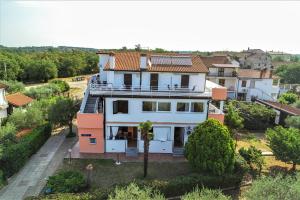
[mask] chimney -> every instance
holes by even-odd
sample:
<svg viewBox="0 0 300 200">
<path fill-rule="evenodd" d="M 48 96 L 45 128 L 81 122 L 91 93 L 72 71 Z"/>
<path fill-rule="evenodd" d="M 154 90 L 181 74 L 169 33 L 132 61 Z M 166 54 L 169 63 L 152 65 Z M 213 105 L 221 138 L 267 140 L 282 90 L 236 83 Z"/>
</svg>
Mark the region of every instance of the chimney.
<svg viewBox="0 0 300 200">
<path fill-rule="evenodd" d="M 109 55 L 109 67 L 110 69 L 114 69 L 115 67 L 115 53 L 114 52 L 110 52 Z"/>
<path fill-rule="evenodd" d="M 147 54 L 145 53 L 141 53 L 140 56 L 140 68 L 142 69 L 146 69 L 147 65 Z"/>
</svg>

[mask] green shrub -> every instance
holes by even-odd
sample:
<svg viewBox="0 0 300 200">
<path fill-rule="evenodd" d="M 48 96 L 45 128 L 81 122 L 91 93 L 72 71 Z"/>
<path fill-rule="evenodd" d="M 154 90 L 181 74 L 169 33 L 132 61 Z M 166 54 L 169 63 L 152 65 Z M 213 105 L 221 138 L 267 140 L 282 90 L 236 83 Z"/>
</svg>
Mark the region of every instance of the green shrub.
<svg viewBox="0 0 300 200">
<path fill-rule="evenodd" d="M 185 155 L 192 167 L 199 171 L 206 172 L 211 172 L 212 174 L 219 175 L 223 174 L 227 172 L 232 172 L 234 168 L 235 154 L 235 147 L 234 142 L 231 136 L 227 127 L 221 124 L 218 120 L 213 119 L 209 119 L 204 122 L 200 124 L 194 129 L 193 133 L 189 136 L 188 141 L 185 146 Z"/>
<path fill-rule="evenodd" d="M 230 200 L 231 198 L 226 196 L 219 190 L 212 190 L 204 188 L 202 189 L 197 188 L 192 192 L 187 194 L 182 197 L 181 200 Z"/>
<path fill-rule="evenodd" d="M 300 129 L 300 116 L 290 116 L 286 118 L 285 121 L 286 125 L 289 127 L 297 128 Z"/>
<path fill-rule="evenodd" d="M 56 193 L 64 193 L 79 192 L 83 190 L 86 186 L 86 181 L 83 174 L 81 172 L 75 171 L 62 171 L 53 176 L 50 176 L 48 181 L 46 187 L 51 189 L 51 192 Z"/>
<path fill-rule="evenodd" d="M 278 101 L 283 104 L 291 104 L 295 103 L 298 99 L 298 95 L 290 92 L 288 92 L 283 94 L 279 97 Z"/>
<path fill-rule="evenodd" d="M 274 110 L 270 109 L 265 106 L 259 104 L 253 103 L 242 102 L 236 101 L 232 101 L 233 104 L 239 112 L 240 116 L 244 119 L 244 128 L 248 129 L 249 130 L 264 130 L 268 128 L 269 127 L 273 126 L 276 114 Z"/>
<path fill-rule="evenodd" d="M 262 155 L 262 151 L 253 146 L 251 146 L 247 149 L 243 148 L 239 149 L 239 153 L 244 159 L 252 170 L 254 170 L 254 167 L 252 166 L 256 166 L 257 169 L 258 167 L 259 173 L 260 175 L 262 168 L 264 164 L 264 159 Z"/>
<path fill-rule="evenodd" d="M 53 80 L 49 83 L 52 84 L 53 84 L 59 87 L 59 91 L 62 92 L 66 92 L 70 90 L 70 86 L 69 85 L 66 81 L 60 80 Z"/>
<path fill-rule="evenodd" d="M 32 132 L 27 135 L 23 137 L 16 143 L 10 144 L 11 145 L 6 145 L 3 150 L 3 154 L 0 160 L 0 169 L 4 172 L 4 176 L 6 177 L 10 177 L 11 176 L 15 173 L 21 168 L 22 168 L 30 156 L 34 154 L 46 141 L 50 136 L 51 134 L 51 129 L 52 129 L 50 124 L 46 124 L 39 127 L 35 128 Z"/>
</svg>

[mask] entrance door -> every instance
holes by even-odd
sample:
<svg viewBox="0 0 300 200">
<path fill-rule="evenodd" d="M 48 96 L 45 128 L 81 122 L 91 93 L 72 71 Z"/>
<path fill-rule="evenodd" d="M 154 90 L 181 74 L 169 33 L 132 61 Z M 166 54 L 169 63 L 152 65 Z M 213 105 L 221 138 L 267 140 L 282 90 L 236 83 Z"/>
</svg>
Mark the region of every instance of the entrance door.
<svg viewBox="0 0 300 200">
<path fill-rule="evenodd" d="M 152 90 L 157 90 L 158 88 L 158 74 L 151 74 L 150 77 L 150 86 Z"/>
<path fill-rule="evenodd" d="M 126 88 L 126 89 L 130 89 L 132 85 L 132 74 L 124 74 L 124 84 Z"/>
<path fill-rule="evenodd" d="M 128 147 L 135 147 L 136 149 L 137 145 L 137 127 L 128 127 L 127 139 L 128 143 Z"/>
<path fill-rule="evenodd" d="M 189 75 L 182 75 L 181 78 L 181 88 L 188 88 L 189 86 Z"/>
<path fill-rule="evenodd" d="M 174 134 L 174 147 L 177 148 L 182 148 L 184 145 L 184 127 L 175 127 Z"/>
</svg>

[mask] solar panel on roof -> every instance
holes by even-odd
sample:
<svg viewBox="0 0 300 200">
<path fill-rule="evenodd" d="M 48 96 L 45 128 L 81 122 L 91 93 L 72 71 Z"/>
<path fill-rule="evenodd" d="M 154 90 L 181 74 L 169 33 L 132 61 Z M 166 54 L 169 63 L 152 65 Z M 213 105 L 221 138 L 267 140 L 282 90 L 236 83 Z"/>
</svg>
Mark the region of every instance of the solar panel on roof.
<svg viewBox="0 0 300 200">
<path fill-rule="evenodd" d="M 192 64 L 192 60 L 190 56 L 168 56 L 152 55 L 151 58 L 151 63 L 155 65 L 176 65 L 187 66 L 191 66 Z"/>
</svg>

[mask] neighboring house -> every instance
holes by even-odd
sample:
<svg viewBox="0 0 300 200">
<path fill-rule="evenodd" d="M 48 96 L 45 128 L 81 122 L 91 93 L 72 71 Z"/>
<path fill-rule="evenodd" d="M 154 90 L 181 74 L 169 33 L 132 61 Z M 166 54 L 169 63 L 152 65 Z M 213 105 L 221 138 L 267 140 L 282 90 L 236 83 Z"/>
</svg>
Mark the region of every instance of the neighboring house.
<svg viewBox="0 0 300 200">
<path fill-rule="evenodd" d="M 260 100 L 258 99 L 255 101 L 266 106 L 273 109 L 276 113 L 275 123 L 280 125 L 285 126 L 285 119 L 289 116 L 300 116 L 300 109 L 293 107 L 289 105 L 287 105 L 276 102 L 264 100 Z"/>
<path fill-rule="evenodd" d="M 258 69 L 262 70 L 263 69 L 267 69 L 269 70 L 273 68 L 272 64 L 272 60 L 271 56 L 267 53 L 259 49 L 249 49 L 245 51 L 243 51 L 240 55 L 239 61 L 240 63 L 240 67 L 246 69 Z"/>
<path fill-rule="evenodd" d="M 6 92 L 5 90 L 8 86 L 4 84 L 0 83 L 0 125 L 1 127 L 1 123 L 3 119 L 7 117 L 7 113 L 8 103 L 5 97 L 5 92 Z"/>
<path fill-rule="evenodd" d="M 137 52 L 118 52 L 116 53 L 98 52 L 100 74 L 91 77 L 80 110 L 77 115 L 79 142 L 80 153 L 126 152 L 127 155 L 143 152 L 143 142 L 140 131 L 138 129 L 139 124 L 148 120 L 153 122 L 153 140 L 150 141 L 149 153 L 173 153 L 182 152 L 184 144 L 187 140 L 188 136 L 196 125 L 204 121 L 208 118 L 214 118 L 224 122 L 223 104 L 227 97 L 227 93 L 226 88 L 206 80 L 207 68 L 203 63 L 200 57 L 196 55 L 178 54 L 141 53 Z M 220 104 L 219 108 L 211 104 L 212 100 Z"/>
<path fill-rule="evenodd" d="M 257 98 L 261 99 L 266 100 L 276 101 L 277 98 L 279 93 L 279 81 L 278 77 L 273 77 L 272 75 L 272 71 L 270 70 L 262 70 L 244 69 L 240 69 L 238 73 L 238 95 L 237 99 L 240 100 L 247 101 L 251 101 L 254 97 Z"/>
<path fill-rule="evenodd" d="M 209 80 L 222 86 L 226 87 L 228 92 L 228 98 L 233 99 L 237 98 L 237 82 L 238 84 L 237 74 L 239 67 L 239 66 L 238 62 L 230 59 L 229 57 L 225 56 L 209 56 L 207 57 L 201 57 L 202 60 L 204 64 L 208 67 L 209 71 L 208 75 L 207 76 L 207 80 Z"/>
<path fill-rule="evenodd" d="M 10 114 L 12 113 L 14 108 L 24 107 L 31 103 L 33 100 L 33 99 L 21 93 L 13 93 L 15 94 L 10 94 L 6 96 L 6 98 L 8 102 L 9 105 L 8 110 L 8 114 Z"/>
</svg>

